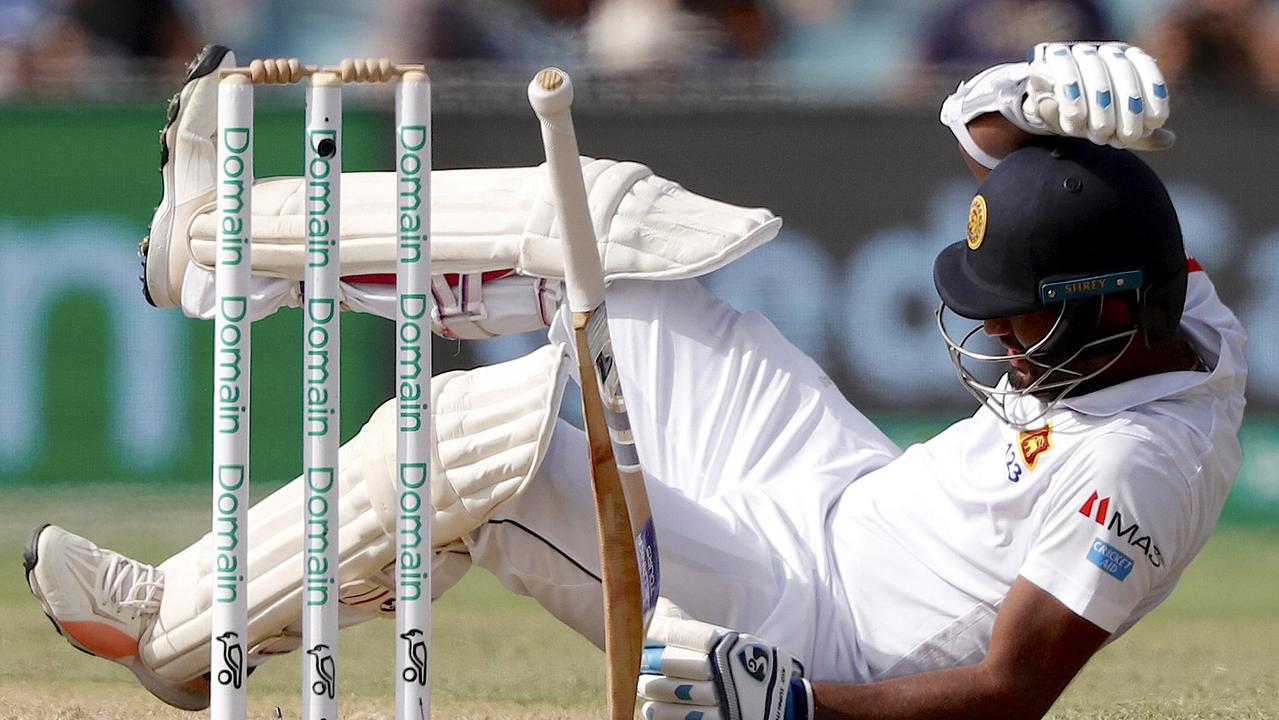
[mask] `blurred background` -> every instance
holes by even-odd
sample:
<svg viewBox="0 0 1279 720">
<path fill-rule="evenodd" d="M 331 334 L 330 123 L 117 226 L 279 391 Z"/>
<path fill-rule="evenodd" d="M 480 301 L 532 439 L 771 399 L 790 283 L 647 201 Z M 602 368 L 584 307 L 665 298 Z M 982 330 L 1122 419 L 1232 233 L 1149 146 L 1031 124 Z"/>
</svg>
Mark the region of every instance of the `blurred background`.
<svg viewBox="0 0 1279 720">
<path fill-rule="evenodd" d="M 1019 60 L 1037 40 L 1116 39 L 1142 44 L 1159 59 L 1173 90 L 1177 148 L 1149 159 L 1164 176 L 1179 210 L 1188 243 L 1251 333 L 1245 469 L 1227 508 L 1230 522 L 1272 522 L 1279 514 L 1279 147 L 1279 3 L 1265 0 L 392 0 L 376 3 L 305 0 L 0 0 L 0 489 L 123 479 L 159 484 L 206 482 L 209 457 L 209 325 L 144 303 L 135 252 L 160 195 L 158 130 L 188 61 L 209 41 L 230 45 L 241 58 L 299 56 L 307 63 L 330 63 L 349 55 L 429 62 L 435 89 L 435 163 L 440 168 L 537 164 L 542 148 L 523 90 L 535 69 L 557 63 L 575 75 L 581 145 L 585 154 L 640 161 L 702 195 L 772 209 L 787 220 L 780 238 L 706 281 L 740 307 L 760 310 L 825 367 L 849 397 L 903 443 L 922 438 L 975 408 L 955 378 L 932 320 L 931 260 L 939 248 L 962 236 L 973 182 L 936 115 L 941 100 L 961 79 L 994 62 Z M 287 311 L 259 324 L 255 333 L 254 403 L 255 480 L 270 486 L 291 479 L 300 464 L 297 414 L 299 317 Z M 344 436 L 353 434 L 391 389 L 390 324 L 375 318 L 350 316 L 344 324 Z M 300 174 L 302 90 L 294 88 L 259 92 L 258 175 Z M 346 168 L 390 168 L 392 103 L 384 91 L 354 90 L 346 105 Z M 525 352 L 541 338 L 519 337 L 463 345 L 437 340 L 436 370 L 486 363 Z"/>
</svg>

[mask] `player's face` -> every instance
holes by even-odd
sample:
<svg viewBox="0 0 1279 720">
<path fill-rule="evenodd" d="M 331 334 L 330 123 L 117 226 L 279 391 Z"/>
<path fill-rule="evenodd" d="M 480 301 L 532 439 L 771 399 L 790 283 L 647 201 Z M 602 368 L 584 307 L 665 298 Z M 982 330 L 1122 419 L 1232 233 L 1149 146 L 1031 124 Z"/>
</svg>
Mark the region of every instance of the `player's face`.
<svg viewBox="0 0 1279 720">
<path fill-rule="evenodd" d="M 983 321 L 985 334 L 998 340 L 1010 356 L 1022 354 L 1029 348 L 1044 339 L 1052 329 L 1060 312 L 1054 308 L 1006 318 Z M 1025 359 L 1010 359 L 1009 380 L 1014 389 L 1024 389 L 1045 373 L 1046 369 Z"/>
</svg>

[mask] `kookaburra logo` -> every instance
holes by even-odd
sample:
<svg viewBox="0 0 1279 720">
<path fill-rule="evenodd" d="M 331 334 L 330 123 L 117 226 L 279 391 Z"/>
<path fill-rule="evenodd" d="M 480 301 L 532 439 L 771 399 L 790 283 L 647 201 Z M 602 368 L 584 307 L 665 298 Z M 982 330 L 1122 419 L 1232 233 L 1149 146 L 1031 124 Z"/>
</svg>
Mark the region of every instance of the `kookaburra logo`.
<svg viewBox="0 0 1279 720">
<path fill-rule="evenodd" d="M 770 654 L 763 646 L 752 644 L 742 649 L 738 654 L 738 658 L 747 673 L 758 682 L 763 682 L 769 671 L 769 663 Z"/>
<path fill-rule="evenodd" d="M 221 643 L 223 660 L 225 667 L 217 672 L 216 680 L 219 685 L 226 686 L 231 686 L 239 690 L 243 683 L 243 648 L 240 643 L 238 633 L 231 631 L 220 634 L 216 639 Z"/>
<path fill-rule="evenodd" d="M 334 699 L 336 691 L 335 663 L 330 646 L 326 644 L 318 644 L 307 650 L 307 654 L 313 657 L 315 680 L 312 684 L 312 691 L 315 695 Z"/>
<path fill-rule="evenodd" d="M 427 670 L 428 656 L 428 649 L 424 639 L 424 634 L 422 630 L 415 628 L 407 631 L 399 636 L 407 643 L 406 650 L 411 666 L 404 669 L 402 673 L 403 680 L 407 682 L 414 682 L 425 688 L 428 678 Z"/>
</svg>

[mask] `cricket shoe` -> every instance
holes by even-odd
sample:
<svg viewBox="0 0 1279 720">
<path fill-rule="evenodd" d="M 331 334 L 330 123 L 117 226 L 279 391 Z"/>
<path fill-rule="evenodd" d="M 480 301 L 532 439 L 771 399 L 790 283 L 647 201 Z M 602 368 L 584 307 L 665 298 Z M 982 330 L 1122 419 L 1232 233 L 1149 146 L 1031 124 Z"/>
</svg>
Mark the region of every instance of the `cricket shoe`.
<svg viewBox="0 0 1279 720">
<path fill-rule="evenodd" d="M 146 689 L 168 704 L 187 710 L 205 709 L 209 703 L 208 682 L 202 678 L 178 684 L 162 679 L 145 666 L 139 656 L 139 641 L 149 630 L 159 609 L 164 587 L 164 575 L 160 570 L 98 546 L 86 539 L 53 525 L 46 524 L 35 529 L 24 549 L 24 563 L 28 584 L 57 630 L 75 648 L 91 655 L 115 661 L 131 670 Z"/>
<path fill-rule="evenodd" d="M 207 45 L 191 63 L 182 88 L 169 102 L 166 124 L 160 134 L 163 196 L 139 249 L 143 269 L 140 277 L 146 299 L 155 307 L 171 307 L 180 304 L 183 277 L 191 254 L 186 243 L 186 226 L 196 209 L 212 201 L 216 177 L 216 148 L 218 69 L 236 65 L 232 50 L 220 45 Z"/>
</svg>

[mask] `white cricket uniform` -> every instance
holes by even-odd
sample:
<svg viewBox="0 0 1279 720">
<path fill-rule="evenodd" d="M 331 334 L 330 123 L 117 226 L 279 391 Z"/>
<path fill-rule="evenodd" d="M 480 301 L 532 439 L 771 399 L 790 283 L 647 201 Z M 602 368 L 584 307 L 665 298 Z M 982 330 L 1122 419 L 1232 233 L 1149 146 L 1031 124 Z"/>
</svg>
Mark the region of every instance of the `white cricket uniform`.
<svg viewBox="0 0 1279 720">
<path fill-rule="evenodd" d="M 618 281 L 608 291 L 610 326 L 657 527 L 663 594 L 700 619 L 752 632 L 797 654 L 816 680 L 866 681 L 975 662 L 985 655 L 999 604 L 1019 574 L 1050 593 L 1075 613 L 1118 635 L 1165 598 L 1214 527 L 1241 460 L 1236 435 L 1244 406 L 1244 332 L 1201 271 L 1190 277 L 1183 330 L 1211 372 L 1174 372 L 1141 378 L 1071 399 L 1047 416 L 1049 431 L 1019 435 L 985 409 L 903 453 L 848 403 L 816 364 L 788 343 L 761 315 L 737 312 L 694 282 Z M 602 616 L 585 444 L 581 431 L 561 422 L 544 465 L 526 490 L 506 504 L 467 544 L 473 562 L 493 571 L 508 588 L 533 596 L 559 618 L 598 643 Z"/>
</svg>

